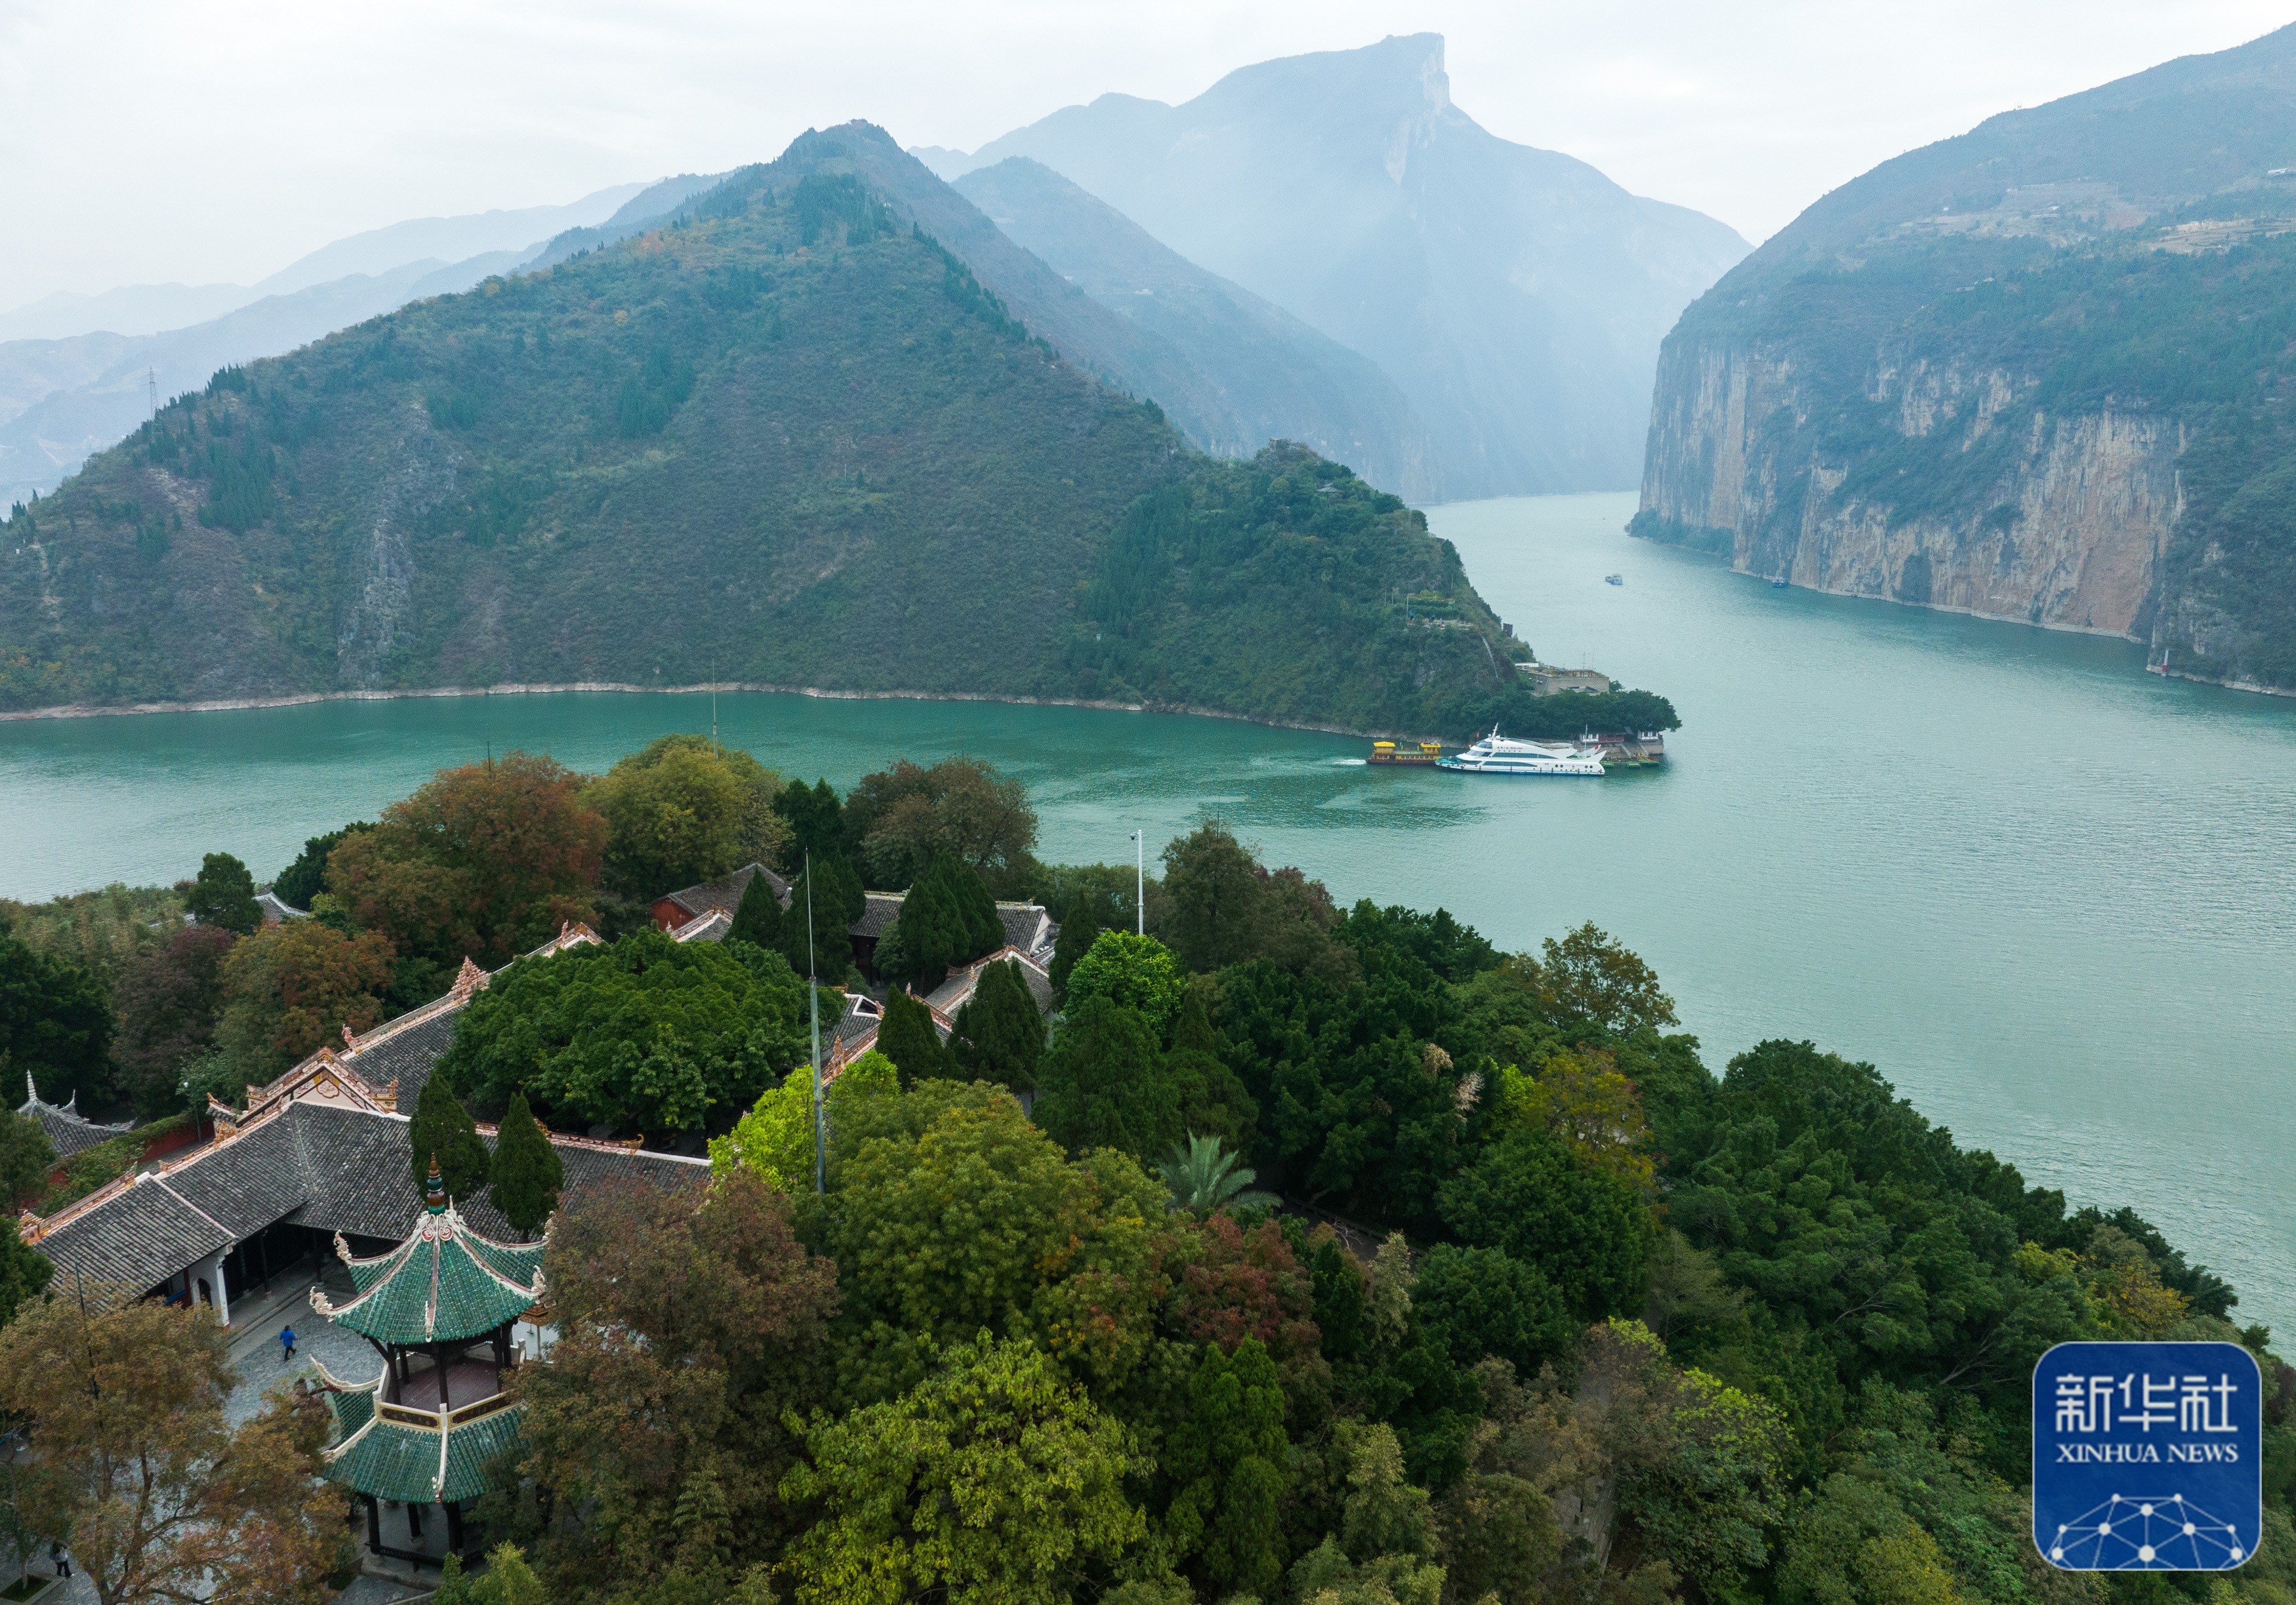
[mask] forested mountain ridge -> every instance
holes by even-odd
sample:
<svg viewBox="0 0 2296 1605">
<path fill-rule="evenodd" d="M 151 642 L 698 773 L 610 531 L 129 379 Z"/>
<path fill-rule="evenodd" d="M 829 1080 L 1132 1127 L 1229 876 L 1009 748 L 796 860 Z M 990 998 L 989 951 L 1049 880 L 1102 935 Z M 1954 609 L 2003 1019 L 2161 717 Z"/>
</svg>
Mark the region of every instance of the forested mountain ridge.
<svg viewBox="0 0 2296 1605">
<path fill-rule="evenodd" d="M 2133 637 L 2177 674 L 2275 688 L 2296 687 L 2296 568 L 2287 537 L 2296 444 L 2282 400 L 2296 371 L 2296 29 L 2233 50 L 2177 61 L 2048 105 L 1995 117 L 1968 134 L 1899 157 L 1824 197 L 1685 313 L 1661 355 L 1636 531 L 1717 550 L 1744 569 L 1829 589 Z"/>
<path fill-rule="evenodd" d="M 1117 395 L 1054 355 L 931 237 L 901 221 L 821 136 L 808 136 L 778 163 L 740 171 L 655 228 L 546 270 L 416 304 L 283 357 L 225 372 L 0 529 L 0 708 L 234 699 L 319 692 L 596 682 L 664 686 L 711 681 L 1010 696 L 1113 698 L 1362 729 L 1456 730 L 1513 685 L 1491 615 L 1417 513 L 1297 447 L 1226 465 L 1193 454 L 1153 405 Z M 1406 620 L 1403 602 L 1448 597 L 1465 629 Z"/>
</svg>

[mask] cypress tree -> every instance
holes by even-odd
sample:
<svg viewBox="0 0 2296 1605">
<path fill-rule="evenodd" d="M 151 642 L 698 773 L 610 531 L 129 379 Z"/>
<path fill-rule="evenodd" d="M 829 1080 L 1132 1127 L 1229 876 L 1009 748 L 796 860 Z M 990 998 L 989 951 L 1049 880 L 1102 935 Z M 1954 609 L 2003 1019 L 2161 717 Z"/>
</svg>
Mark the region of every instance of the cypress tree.
<svg viewBox="0 0 2296 1605">
<path fill-rule="evenodd" d="M 434 1075 L 424 1083 L 409 1130 L 411 1173 L 418 1191 L 425 1188 L 430 1159 L 436 1155 L 449 1198 L 469 1200 L 487 1186 L 491 1167 L 490 1156 L 475 1129 L 475 1122 L 441 1078 Z"/>
<path fill-rule="evenodd" d="M 521 1237 L 530 1237 L 551 1216 L 563 1184 L 563 1162 L 534 1117 L 523 1092 L 514 1093 L 500 1126 L 493 1158 L 491 1199 L 496 1209 Z"/>
<path fill-rule="evenodd" d="M 1045 1044 L 1046 1027 L 1020 965 L 1013 960 L 989 965 L 982 971 L 973 995 L 957 1012 L 948 1046 L 951 1060 L 969 1078 L 999 1083 L 1020 1093 L 1036 1090 L 1036 1068 Z"/>
<path fill-rule="evenodd" d="M 738 905 L 727 939 L 745 941 L 764 948 L 777 950 L 783 946 L 784 913 L 768 877 L 761 872 L 752 877 Z"/>
<path fill-rule="evenodd" d="M 809 964 L 818 964 L 818 978 L 832 984 L 843 979 L 853 963 L 849 928 L 866 906 L 858 879 L 840 855 L 815 858 L 808 871 L 793 884 L 791 904 L 781 924 L 781 949 L 794 973 L 801 977 L 810 974 Z M 812 953 L 808 954 L 807 913 L 808 880 L 811 883 Z"/>
<path fill-rule="evenodd" d="M 956 958 L 961 941 L 960 915 L 947 895 L 941 879 L 934 872 L 938 861 L 916 880 L 905 896 L 898 925 L 897 954 L 890 960 L 899 967 L 896 979 L 928 988 L 939 985 Z"/>
<path fill-rule="evenodd" d="M 261 912 L 256 901 L 254 882 L 244 863 L 227 853 L 205 854 L 198 876 L 184 888 L 184 911 L 199 922 L 244 935 L 252 933 L 261 922 Z"/>
<path fill-rule="evenodd" d="M 944 1073 L 945 1053 L 928 1007 L 896 987 L 888 996 L 883 1020 L 877 1036 L 876 1049 L 895 1064 L 904 1091 L 918 1081 L 938 1077 Z"/>
</svg>

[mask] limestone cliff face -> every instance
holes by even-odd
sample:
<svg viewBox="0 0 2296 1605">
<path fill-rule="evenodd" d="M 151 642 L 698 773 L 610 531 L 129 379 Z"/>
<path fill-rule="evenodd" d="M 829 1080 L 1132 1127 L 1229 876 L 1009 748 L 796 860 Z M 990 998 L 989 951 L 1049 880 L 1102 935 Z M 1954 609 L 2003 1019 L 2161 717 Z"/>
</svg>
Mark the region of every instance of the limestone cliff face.
<svg viewBox="0 0 2296 1605">
<path fill-rule="evenodd" d="M 2183 508 L 2177 471 L 2183 430 L 2160 415 L 2105 411 L 2055 415 L 2034 402 L 2034 379 L 1997 365 L 1882 351 L 1863 376 L 1864 429 L 1841 429 L 1840 385 L 1808 381 L 1792 354 L 1753 342 L 1677 332 L 1661 356 L 1636 531 L 1715 550 L 1740 569 L 1835 593 L 1879 597 L 2060 627 L 2139 637 L 2150 627 L 2170 533 Z M 1891 468 L 1906 442 L 1923 443 L 1914 469 Z"/>
</svg>

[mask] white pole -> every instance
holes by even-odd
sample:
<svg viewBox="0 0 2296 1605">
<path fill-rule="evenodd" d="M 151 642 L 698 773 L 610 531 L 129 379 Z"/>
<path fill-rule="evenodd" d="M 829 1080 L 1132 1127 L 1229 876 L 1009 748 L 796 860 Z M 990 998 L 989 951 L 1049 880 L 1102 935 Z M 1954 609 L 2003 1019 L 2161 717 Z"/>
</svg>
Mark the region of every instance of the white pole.
<svg viewBox="0 0 2296 1605">
<path fill-rule="evenodd" d="M 1144 831 L 1136 830 L 1134 833 L 1136 843 L 1136 911 L 1138 934 L 1144 937 Z"/>
</svg>

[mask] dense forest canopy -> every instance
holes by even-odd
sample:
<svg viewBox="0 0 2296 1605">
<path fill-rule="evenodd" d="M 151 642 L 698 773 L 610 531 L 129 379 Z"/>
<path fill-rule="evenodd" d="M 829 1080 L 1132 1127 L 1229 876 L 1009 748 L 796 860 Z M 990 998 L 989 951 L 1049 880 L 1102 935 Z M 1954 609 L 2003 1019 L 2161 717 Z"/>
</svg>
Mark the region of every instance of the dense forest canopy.
<svg viewBox="0 0 2296 1605">
<path fill-rule="evenodd" d="M 1874 1067 L 1804 1041 L 1767 1040 L 1713 1068 L 1650 967 L 1591 923 L 1510 954 L 1444 912 L 1353 905 L 1210 822 L 1168 844 L 1136 910 L 1132 866 L 1040 864 L 1027 798 L 985 765 L 891 766 L 850 792 L 787 782 L 763 836 L 839 862 L 900 839 L 939 843 L 925 877 L 1012 876 L 1063 921 L 1053 1015 L 1012 975 L 983 987 L 945 1044 L 910 995 L 892 989 L 878 1044 L 831 1083 L 817 1154 L 799 978 L 780 952 L 741 935 L 682 948 L 648 928 L 509 968 L 468 1008 L 416 1116 L 469 1196 L 489 1185 L 526 1221 L 547 1213 L 559 1180 L 530 1134 L 488 1159 L 462 1100 L 506 1121 L 640 1133 L 711 1156 L 706 1197 L 593 1191 L 558 1216 L 545 1266 L 562 1330 L 553 1361 L 516 1373 L 529 1422 L 510 1492 L 482 1508 L 506 1577 L 569 1601 L 930 1600 L 1344 1605 L 2169 1601 L 2280 1605 L 2296 1595 L 2296 1375 L 2237 1314 L 2235 1290 L 2127 1208 L 2078 1206 L 1925 1119 Z M 2264 1541 L 2236 1576 L 2058 1574 L 2030 1544 L 2029 1388 L 2035 1359 L 2057 1341 L 2099 1338 L 2218 1339 L 2246 1346 L 2267 1378 Z M 8 1051 L 67 1084 L 113 1036 L 102 963 L 186 971 L 172 939 L 134 953 L 50 907 L 0 939 Z M 450 771 L 381 822 L 452 817 L 485 841 L 490 812 L 525 807 L 512 785 Z M 0 1234 L 0 1299 L 38 1311 L 45 1260 Z M 529 763 L 518 783 L 577 802 L 558 834 L 583 842 L 578 787 Z M 305 925 L 341 944 L 388 943 L 340 905 Z M 45 1170 L 10 1115 L 0 1145 L 20 1187 Z M 0 1330 L 0 1356 L 54 1337 L 45 1319 Z M 626 816 L 583 861 L 593 884 L 619 856 Z M 711 783 L 734 829 L 758 792 Z M 365 863 L 352 831 L 324 857 Z"/>
<path fill-rule="evenodd" d="M 775 164 L 742 169 L 646 232 L 569 260 L 410 306 L 283 357 L 221 371 L 37 504 L 13 509 L 0 539 L 0 708 L 226 699 L 342 690 L 601 682 L 650 686 L 723 683 L 1077 699 L 1205 708 L 1298 724 L 1460 737 L 1518 684 L 1497 621 L 1423 516 L 1304 448 L 1278 442 L 1246 463 L 1193 452 L 1150 399 L 1124 397 L 1063 360 L 982 288 L 964 265 L 861 180 L 843 143 L 810 136 Z"/>
</svg>

